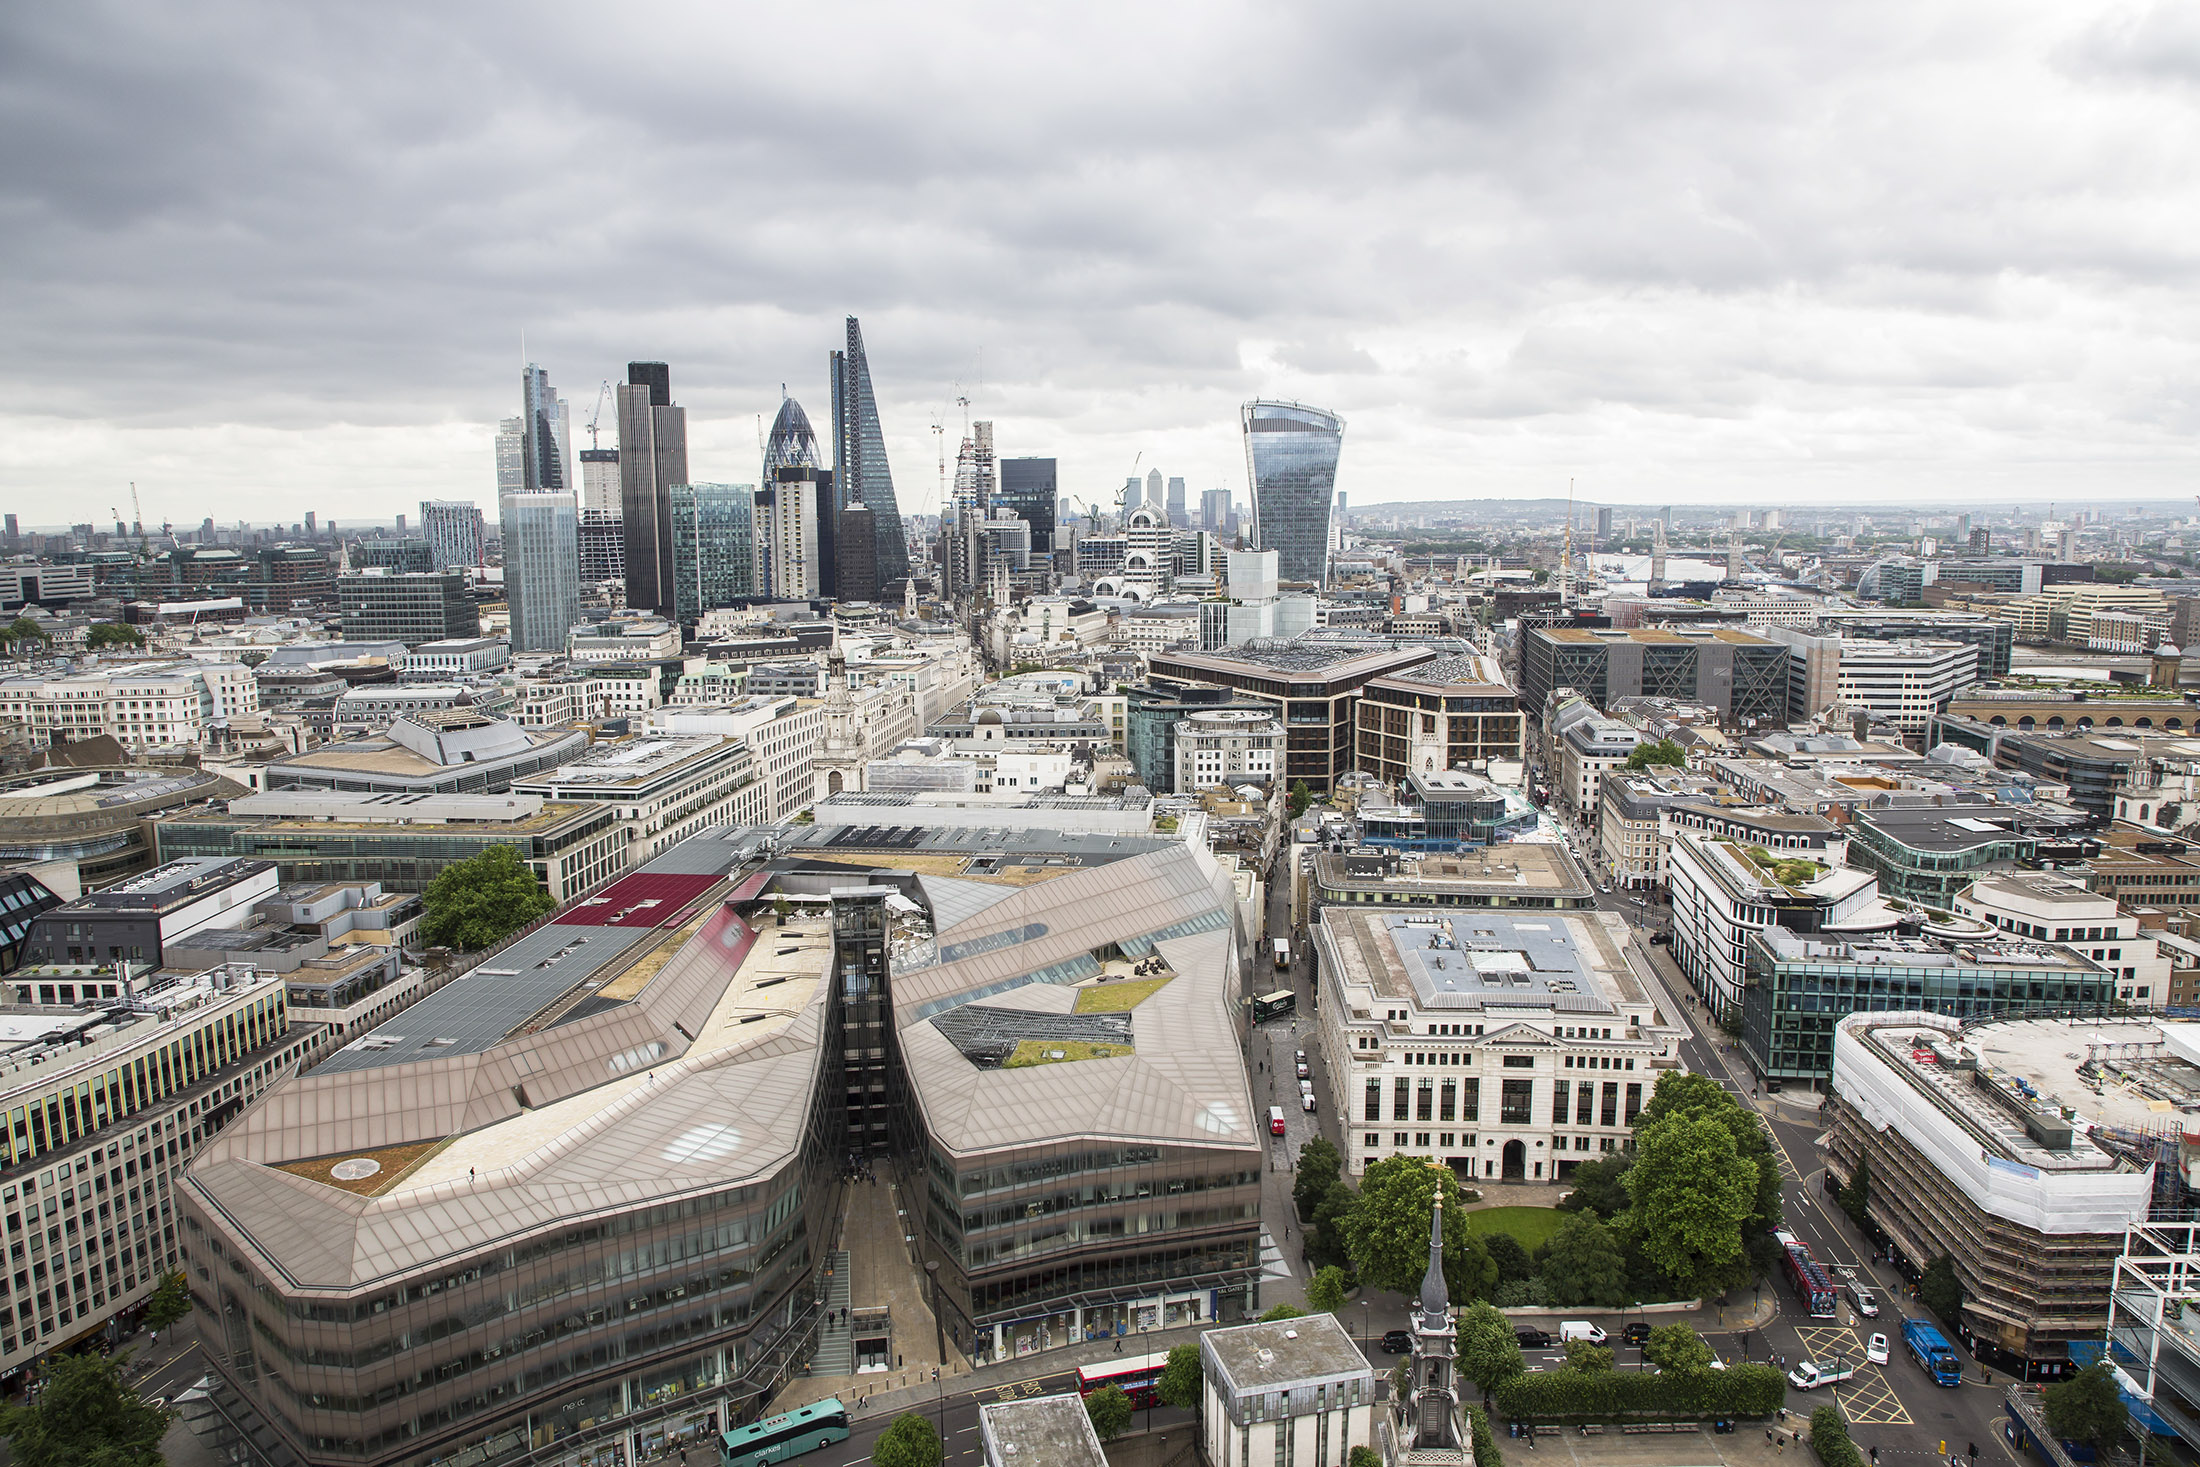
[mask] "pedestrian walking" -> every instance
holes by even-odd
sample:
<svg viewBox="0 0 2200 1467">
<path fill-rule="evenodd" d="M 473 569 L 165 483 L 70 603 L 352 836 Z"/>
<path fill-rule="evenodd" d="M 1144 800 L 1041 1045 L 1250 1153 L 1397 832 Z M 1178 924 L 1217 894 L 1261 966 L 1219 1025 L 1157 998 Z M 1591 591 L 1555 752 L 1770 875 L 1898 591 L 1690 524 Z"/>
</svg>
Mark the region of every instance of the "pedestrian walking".
<svg viewBox="0 0 2200 1467">
<path fill-rule="evenodd" d="M 1877 1467 L 1879 1452 L 1879 1448 L 1874 1444 L 1870 1449 L 1869 1456 L 1873 1467 Z"/>
<path fill-rule="evenodd" d="M 1978 1449 L 1975 1442 L 1967 1443 L 1967 1456 L 1974 1463 L 1978 1456 Z"/>
</svg>

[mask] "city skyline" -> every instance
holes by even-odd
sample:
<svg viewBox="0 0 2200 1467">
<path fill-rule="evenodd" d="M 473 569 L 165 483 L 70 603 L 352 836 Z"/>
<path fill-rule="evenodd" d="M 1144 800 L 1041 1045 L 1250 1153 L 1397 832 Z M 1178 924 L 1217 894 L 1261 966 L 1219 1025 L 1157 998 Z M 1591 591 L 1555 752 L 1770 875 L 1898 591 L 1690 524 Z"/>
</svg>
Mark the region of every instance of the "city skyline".
<svg viewBox="0 0 2200 1467">
<path fill-rule="evenodd" d="M 1015 64 L 981 103 L 942 114 L 923 85 L 1001 37 L 989 16 L 890 15 L 863 26 L 783 10 L 760 22 L 672 8 L 646 53 L 587 46 L 549 27 L 515 55 L 507 25 L 463 14 L 428 32 L 319 15 L 271 30 L 220 6 L 189 30 L 131 22 L 128 11 L 11 13 L 3 48 L 23 161 L 14 174 L 3 483 L 17 498 L 108 507 L 135 481 L 150 519 L 294 518 L 300 498 L 388 517 L 425 498 L 494 503 L 491 448 L 514 368 L 535 360 L 566 390 L 578 430 L 619 362 L 645 356 L 679 366 L 698 479 L 742 482 L 780 380 L 814 399 L 817 354 L 852 310 L 879 356 L 877 408 L 906 512 L 935 499 L 933 421 L 995 420 L 1003 453 L 1055 457 L 1065 494 L 1106 493 L 1141 453 L 1185 476 L 1188 494 L 1244 486 L 1233 409 L 1253 396 L 1324 402 L 1355 424 L 1343 487 L 1355 502 L 1548 494 L 1572 476 L 1603 502 L 1975 502 L 2173 494 L 2192 471 L 2189 189 L 2200 121 L 2178 92 L 2191 53 L 2173 16 L 1944 4 L 1935 23 L 1886 6 L 1807 16 L 1714 6 L 1691 23 L 1402 8 L 1341 23 L 1289 8 L 1263 17 L 1255 46 L 1226 15 L 1155 13 L 1172 45 L 1155 57 L 1140 25 L 1069 16 L 1011 26 Z M 863 106 L 831 106 L 769 60 L 815 45 Z M 308 94 L 351 98 L 340 117 L 302 104 Z M 95 120 L 84 96 L 128 104 Z"/>
</svg>

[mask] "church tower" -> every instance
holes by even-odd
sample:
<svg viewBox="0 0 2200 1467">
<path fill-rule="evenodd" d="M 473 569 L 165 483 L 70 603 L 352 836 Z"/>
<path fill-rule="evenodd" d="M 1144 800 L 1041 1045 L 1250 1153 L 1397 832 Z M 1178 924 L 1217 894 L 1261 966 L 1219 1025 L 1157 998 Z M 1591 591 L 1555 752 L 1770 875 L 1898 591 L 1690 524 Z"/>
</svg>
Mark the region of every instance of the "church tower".
<svg viewBox="0 0 2200 1467">
<path fill-rule="evenodd" d="M 816 798 L 821 799 L 846 791 L 855 792 L 864 789 L 867 742 L 849 685 L 844 654 L 837 641 L 828 652 L 824 704 L 824 723 L 813 764 L 816 781 Z"/>
<path fill-rule="evenodd" d="M 1439 1184 L 1434 1202 L 1429 1264 L 1423 1280 L 1418 1306 L 1413 1314 L 1412 1347 L 1413 1377 L 1411 1443 L 1415 1450 L 1464 1448 L 1459 1426 L 1461 1414 L 1456 1382 L 1456 1350 L 1455 1327 L 1443 1268 L 1442 1189 Z"/>
</svg>

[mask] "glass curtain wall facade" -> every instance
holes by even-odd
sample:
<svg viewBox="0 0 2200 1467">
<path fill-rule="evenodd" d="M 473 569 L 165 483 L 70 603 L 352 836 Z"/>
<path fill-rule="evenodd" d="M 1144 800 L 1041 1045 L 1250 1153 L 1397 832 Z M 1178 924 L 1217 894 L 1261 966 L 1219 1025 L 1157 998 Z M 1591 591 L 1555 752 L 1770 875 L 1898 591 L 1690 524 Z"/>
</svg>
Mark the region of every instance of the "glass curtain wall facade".
<svg viewBox="0 0 2200 1467">
<path fill-rule="evenodd" d="M 860 500 L 872 510 L 877 544 L 876 573 L 881 587 L 907 578 L 909 571 L 905 532 L 894 489 L 858 318 L 846 317 L 846 350 L 831 353 L 830 366 L 833 406 L 834 470 L 841 501 Z"/>
<path fill-rule="evenodd" d="M 627 607 L 674 618 L 670 487 L 689 482 L 684 410 L 671 402 L 668 366 L 658 362 L 629 363 L 629 380 L 615 389 L 620 438 L 621 519 Z"/>
<path fill-rule="evenodd" d="M 754 593 L 754 485 L 699 484 L 672 486 L 670 497 L 673 537 L 677 620 L 691 626 L 707 611 L 729 605 Z"/>
<path fill-rule="evenodd" d="M 1054 458 L 1019 457 L 999 459 L 999 483 L 994 498 L 995 507 L 1013 512 L 1030 527 L 1032 552 L 1049 553 L 1053 550 L 1058 483 L 1057 462 Z"/>
<path fill-rule="evenodd" d="M 1256 401 L 1243 406 L 1242 417 L 1258 548 L 1278 551 L 1278 580 L 1317 585 L 1325 583 L 1335 481 L 1344 422 L 1335 414 L 1293 403 Z"/>
<path fill-rule="evenodd" d="M 506 495 L 500 497 L 506 587 L 512 651 L 563 652 L 579 611 L 578 510 L 575 494 L 565 492 Z"/>
</svg>

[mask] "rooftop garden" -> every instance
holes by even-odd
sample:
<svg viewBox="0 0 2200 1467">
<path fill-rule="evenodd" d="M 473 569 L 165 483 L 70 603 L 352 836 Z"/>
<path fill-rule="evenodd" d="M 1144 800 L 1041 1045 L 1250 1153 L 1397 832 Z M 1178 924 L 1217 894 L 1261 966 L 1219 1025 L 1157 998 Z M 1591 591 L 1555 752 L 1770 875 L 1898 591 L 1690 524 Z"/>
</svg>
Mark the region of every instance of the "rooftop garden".
<svg viewBox="0 0 2200 1467">
<path fill-rule="evenodd" d="M 1002 1064 L 1003 1070 L 1102 1058 L 1127 1056 L 1134 1052 L 1134 1046 L 1070 1040 L 1023 1040 Z"/>
<path fill-rule="evenodd" d="M 1812 859 L 1797 857 L 1777 857 L 1763 846 L 1734 844 L 1730 848 L 1763 878 L 1792 889 L 1801 887 L 1826 875 L 1831 868 Z"/>
<path fill-rule="evenodd" d="M 1129 1012 L 1172 980 L 1169 976 L 1142 979 L 1109 981 L 1082 987 L 1077 992 L 1073 1012 L 1082 1013 Z"/>
</svg>

